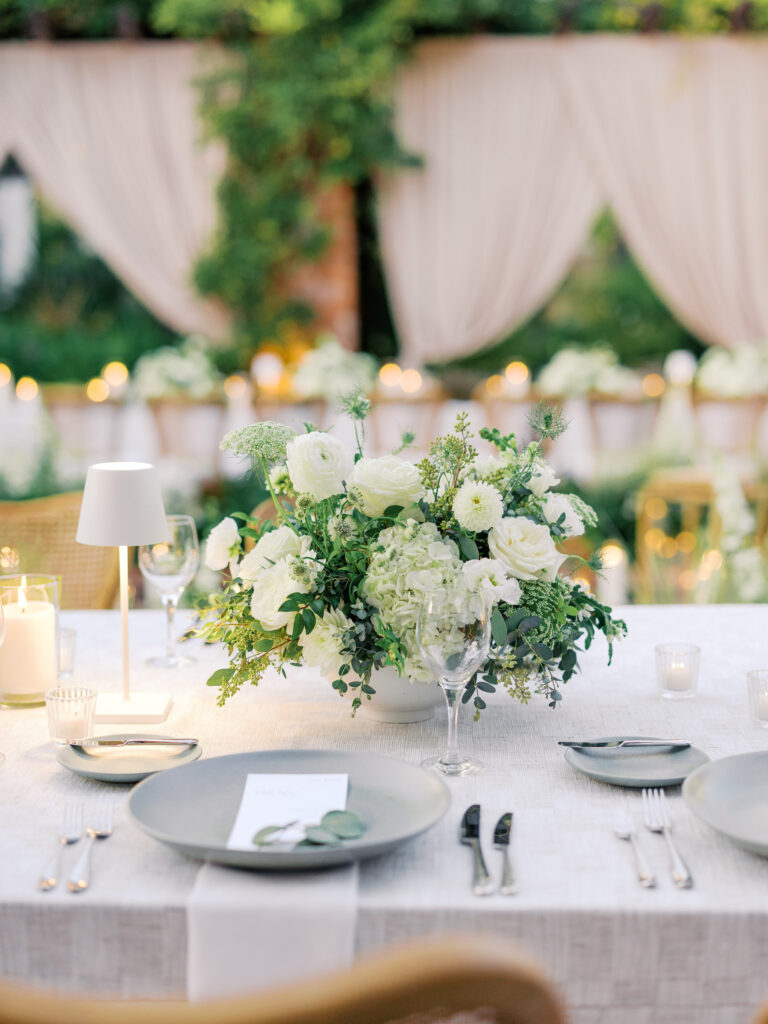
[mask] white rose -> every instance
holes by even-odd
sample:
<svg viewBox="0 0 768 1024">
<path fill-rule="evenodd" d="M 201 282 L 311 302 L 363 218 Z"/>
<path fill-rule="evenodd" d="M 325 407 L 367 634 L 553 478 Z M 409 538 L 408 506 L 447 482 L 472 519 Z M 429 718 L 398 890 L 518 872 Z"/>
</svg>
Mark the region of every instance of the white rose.
<svg viewBox="0 0 768 1024">
<path fill-rule="evenodd" d="M 277 562 L 290 556 L 299 556 L 303 550 L 302 539 L 298 537 L 290 527 L 283 525 L 274 530 L 264 534 L 259 540 L 251 551 L 245 555 L 239 567 L 239 575 L 244 581 L 253 582 L 260 576 L 261 572 Z"/>
<path fill-rule="evenodd" d="M 555 486 L 560 482 L 551 466 L 544 462 L 538 462 L 534 469 L 534 473 L 528 485 L 529 490 L 538 497 L 543 497 L 546 491 Z"/>
<path fill-rule="evenodd" d="M 341 653 L 344 632 L 353 627 L 353 623 L 341 610 L 327 608 L 322 617 L 317 619 L 315 626 L 311 633 L 303 633 L 299 639 L 305 663 L 310 666 L 318 668 L 324 675 L 336 677 L 343 660 Z"/>
<path fill-rule="evenodd" d="M 353 455 L 350 449 L 339 440 L 327 434 L 316 431 L 293 438 L 288 444 L 286 463 L 293 487 L 299 493 L 308 494 L 317 500 L 321 500 L 343 492 L 343 483 L 348 479 L 353 466 Z"/>
<path fill-rule="evenodd" d="M 567 495 L 555 493 L 550 493 L 545 496 L 542 506 L 542 512 L 547 521 L 553 524 L 557 522 L 562 514 L 566 517 L 561 525 L 565 531 L 566 536 L 574 537 L 584 534 L 584 524 L 581 518 L 576 512 Z"/>
<path fill-rule="evenodd" d="M 240 537 L 237 523 L 230 517 L 226 517 L 211 530 L 206 544 L 205 565 L 212 570 L 220 571 L 227 567 L 232 556 L 232 549 L 236 547 L 239 551 Z"/>
<path fill-rule="evenodd" d="M 284 558 L 260 572 L 258 579 L 258 586 L 254 587 L 250 606 L 252 615 L 265 629 L 272 630 L 283 628 L 291 622 L 296 613 L 288 611 L 279 611 L 280 607 L 290 594 L 297 592 L 306 593 L 308 589 L 306 585 L 297 581 L 292 574 L 293 559 Z"/>
<path fill-rule="evenodd" d="M 409 510 L 425 495 L 419 472 L 415 465 L 392 455 L 386 455 L 379 458 L 368 459 L 363 458 L 355 465 L 348 482 L 350 488 L 354 488 L 360 494 L 362 501 L 362 512 L 371 517 L 380 516 L 388 507 L 396 505 Z"/>
<path fill-rule="evenodd" d="M 513 576 L 524 580 L 543 579 L 552 582 L 556 577 L 557 571 L 565 558 L 556 548 L 547 526 L 535 523 L 523 517 L 510 517 L 502 520 L 500 524 L 489 532 L 488 539 L 489 551 L 493 557 L 503 562 Z"/>
</svg>

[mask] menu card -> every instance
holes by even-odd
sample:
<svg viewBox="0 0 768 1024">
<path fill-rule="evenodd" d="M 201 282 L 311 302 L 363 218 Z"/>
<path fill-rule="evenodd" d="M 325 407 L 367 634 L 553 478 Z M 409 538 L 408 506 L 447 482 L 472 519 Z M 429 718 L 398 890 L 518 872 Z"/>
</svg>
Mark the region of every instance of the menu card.
<svg viewBox="0 0 768 1024">
<path fill-rule="evenodd" d="M 280 842 L 297 842 L 304 838 L 304 826 L 318 824 L 328 811 L 347 809 L 348 774 L 290 773 L 254 773 L 248 775 L 237 816 L 227 843 L 229 849 L 254 850 L 253 835 L 266 826 L 280 826 L 293 822 L 299 823 L 279 835 Z"/>
</svg>

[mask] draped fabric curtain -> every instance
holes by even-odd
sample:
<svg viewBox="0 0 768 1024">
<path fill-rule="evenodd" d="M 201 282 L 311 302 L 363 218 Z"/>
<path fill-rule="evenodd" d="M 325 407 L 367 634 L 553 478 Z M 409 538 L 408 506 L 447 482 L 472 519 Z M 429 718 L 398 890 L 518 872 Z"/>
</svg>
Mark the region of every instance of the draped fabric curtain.
<svg viewBox="0 0 768 1024">
<path fill-rule="evenodd" d="M 585 241 L 590 223 L 601 205 L 610 204 L 630 248 L 674 314 L 701 339 L 733 346 L 768 338 L 768 120 L 768 43 L 759 39 L 601 36 L 548 39 L 490 37 L 426 44 L 401 78 L 397 95 L 397 127 L 405 146 L 424 158 L 424 169 L 402 170 L 382 182 L 378 195 L 383 259 L 393 311 L 407 360 L 439 360 L 472 353 L 520 324 L 547 300 Z"/>
<path fill-rule="evenodd" d="M 670 309 L 701 339 L 733 346 L 768 338 L 768 93 L 768 46 L 761 40 L 714 38 L 708 39 L 583 37 L 562 48 L 559 67 L 579 138 L 583 140 L 604 194 L 615 213 L 625 239 Z"/>
<path fill-rule="evenodd" d="M 399 81 L 395 125 L 402 146 L 423 158 L 424 168 L 401 170 L 381 180 L 378 197 L 381 244 L 391 303 L 405 355 L 415 363 L 467 355 L 514 328 L 538 309 L 570 266 L 602 201 L 564 99 L 557 76 L 559 45 L 550 40 L 481 37 L 467 41 L 439 41 L 425 44 Z"/>
<path fill-rule="evenodd" d="M 0 158 L 12 151 L 49 200 L 149 309 L 181 332 L 199 331 L 215 339 L 227 334 L 227 318 L 222 308 L 197 296 L 190 280 L 192 267 L 215 226 L 215 183 L 223 167 L 223 153 L 214 147 L 202 147 L 194 79 L 200 75 L 200 47 L 184 43 L 4 44 L 0 47 Z"/>
</svg>

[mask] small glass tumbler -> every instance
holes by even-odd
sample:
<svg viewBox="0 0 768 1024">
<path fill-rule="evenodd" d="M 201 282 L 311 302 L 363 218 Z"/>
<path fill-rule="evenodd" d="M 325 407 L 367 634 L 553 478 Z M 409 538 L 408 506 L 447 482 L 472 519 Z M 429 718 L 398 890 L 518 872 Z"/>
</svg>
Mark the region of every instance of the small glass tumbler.
<svg viewBox="0 0 768 1024">
<path fill-rule="evenodd" d="M 680 643 L 669 643 L 656 646 L 655 651 L 658 688 L 661 696 L 668 699 L 684 699 L 694 697 L 698 688 L 700 655 L 700 648 L 695 645 Z"/>
<path fill-rule="evenodd" d="M 747 673 L 747 685 L 750 713 L 753 723 L 763 728 L 768 728 L 768 670 L 762 669 L 760 670 L 752 670 Z"/>
<path fill-rule="evenodd" d="M 75 629 L 71 628 L 61 628 L 59 631 L 59 679 L 63 680 L 71 678 L 74 672 L 77 634 Z"/>
<path fill-rule="evenodd" d="M 48 717 L 50 738 L 56 746 L 62 747 L 85 739 L 93 734 L 97 692 L 93 688 L 63 686 L 49 690 L 45 695 Z"/>
</svg>

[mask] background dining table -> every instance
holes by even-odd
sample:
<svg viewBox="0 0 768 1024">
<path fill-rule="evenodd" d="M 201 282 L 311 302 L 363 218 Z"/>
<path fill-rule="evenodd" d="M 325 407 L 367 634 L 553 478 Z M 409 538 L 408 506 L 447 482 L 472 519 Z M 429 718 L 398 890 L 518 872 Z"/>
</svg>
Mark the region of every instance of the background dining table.
<svg viewBox="0 0 768 1024">
<path fill-rule="evenodd" d="M 630 628 L 608 668 L 604 641 L 581 657 L 582 671 L 564 688 L 563 701 L 554 712 L 536 695 L 526 707 L 498 693 L 476 724 L 464 708 L 460 746 L 487 763 L 484 775 L 448 780 L 452 804 L 439 825 L 390 854 L 362 864 L 355 882 L 354 952 L 360 955 L 408 938 L 437 933 L 482 933 L 520 944 L 539 960 L 560 987 L 575 1023 L 669 1024 L 695 1020 L 700 1024 L 746 1021 L 768 992 L 768 861 L 738 848 L 693 816 L 674 787 L 668 791 L 675 836 L 696 882 L 690 891 L 674 888 L 662 837 L 642 831 L 640 837 L 660 882 L 655 890 L 638 886 L 629 848 L 610 829 L 613 810 L 627 803 L 641 829 L 640 793 L 592 781 L 569 767 L 557 739 L 620 734 L 687 737 L 713 758 L 768 748 L 768 732 L 750 722 L 744 677 L 748 669 L 768 666 L 768 610 L 763 606 L 639 606 L 620 609 Z M 187 913 L 201 865 L 150 838 L 131 820 L 124 804 L 131 787 L 81 778 L 58 764 L 48 733 L 45 708 L 0 711 L 0 748 L 7 756 L 0 770 L 0 976 L 14 981 L 134 998 L 183 996 L 187 990 Z M 291 669 L 285 679 L 273 673 L 257 688 L 246 687 L 221 709 L 205 681 L 212 670 L 225 664 L 225 652 L 193 640 L 183 646 L 197 660 L 191 667 L 169 672 L 144 666 L 145 658 L 163 649 L 163 613 L 147 611 L 130 615 L 134 686 L 170 689 L 175 699 L 168 722 L 135 730 L 200 738 L 204 758 L 246 751 L 287 748 L 377 752 L 414 763 L 441 748 L 445 734 L 443 715 L 419 724 L 385 725 L 349 713 L 349 706 L 311 669 Z M 93 884 L 86 893 L 38 892 L 36 881 L 54 846 L 62 805 L 69 800 L 89 801 L 107 790 L 116 804 L 114 835 L 95 850 Z M 457 841 L 462 812 L 472 802 L 481 802 L 486 860 L 497 878 L 501 856 L 491 847 L 493 824 L 504 811 L 514 811 L 511 852 L 518 876 L 517 895 L 478 898 L 471 893 L 471 853 Z M 69 612 L 63 619 L 79 633 L 74 683 L 119 689 L 119 620 L 114 612 Z M 655 689 L 654 645 L 666 641 L 691 641 L 702 646 L 701 690 L 693 700 L 662 700 Z M 244 953 L 255 959 L 270 940 L 269 930 L 255 929 Z M 121 726 L 99 726 L 99 733 L 118 732 Z"/>
</svg>

